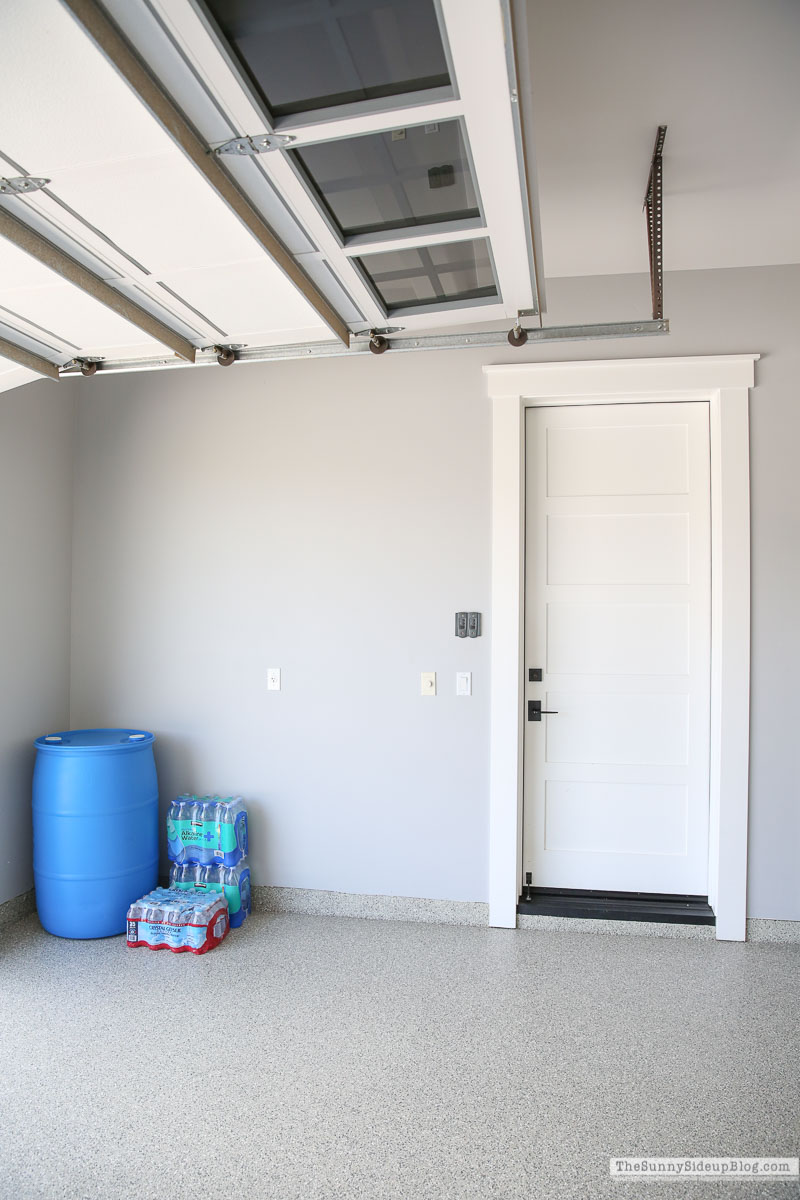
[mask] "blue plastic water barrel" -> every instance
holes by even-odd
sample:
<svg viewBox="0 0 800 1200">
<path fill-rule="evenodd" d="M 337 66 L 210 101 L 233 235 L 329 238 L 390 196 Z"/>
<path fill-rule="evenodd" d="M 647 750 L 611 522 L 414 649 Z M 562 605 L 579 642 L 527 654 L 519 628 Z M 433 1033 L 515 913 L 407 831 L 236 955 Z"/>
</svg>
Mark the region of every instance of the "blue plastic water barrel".
<svg viewBox="0 0 800 1200">
<path fill-rule="evenodd" d="M 128 905 L 155 887 L 158 873 L 158 786 L 153 752 L 154 734 L 132 729 L 96 729 L 67 731 L 37 738 L 33 790 L 34 873 L 38 914 L 45 930 L 65 938 L 97 938 L 125 932 Z"/>
</svg>

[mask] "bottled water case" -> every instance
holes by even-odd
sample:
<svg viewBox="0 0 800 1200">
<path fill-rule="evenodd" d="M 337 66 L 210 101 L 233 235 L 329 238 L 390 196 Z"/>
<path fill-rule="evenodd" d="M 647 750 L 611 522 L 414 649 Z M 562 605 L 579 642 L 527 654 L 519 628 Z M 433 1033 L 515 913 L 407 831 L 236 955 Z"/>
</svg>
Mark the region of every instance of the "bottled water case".
<svg viewBox="0 0 800 1200">
<path fill-rule="evenodd" d="M 199 891 L 223 893 L 228 904 L 231 928 L 237 928 L 244 922 L 251 910 L 250 870 L 244 859 L 234 866 L 229 868 L 218 864 L 173 863 L 170 875 L 170 886 L 174 889 L 194 889 Z"/>
<path fill-rule="evenodd" d="M 195 796 L 186 794 L 171 803 L 167 816 L 168 856 L 172 862 L 233 867 L 248 854 L 247 812 L 242 797 Z"/>
</svg>

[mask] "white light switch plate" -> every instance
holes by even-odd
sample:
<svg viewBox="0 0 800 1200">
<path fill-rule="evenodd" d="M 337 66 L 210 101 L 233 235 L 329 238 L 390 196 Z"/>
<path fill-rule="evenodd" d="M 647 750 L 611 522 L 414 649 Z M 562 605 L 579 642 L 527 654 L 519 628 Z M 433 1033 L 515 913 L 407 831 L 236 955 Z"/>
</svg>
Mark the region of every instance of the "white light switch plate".
<svg viewBox="0 0 800 1200">
<path fill-rule="evenodd" d="M 472 681 L 471 672 L 457 672 L 456 677 L 456 692 L 457 696 L 471 696 L 472 692 Z"/>
<path fill-rule="evenodd" d="M 436 672 L 423 672 L 421 675 L 421 694 L 424 696 L 436 696 Z"/>
<path fill-rule="evenodd" d="M 268 668 L 267 675 L 267 690 L 281 690 L 281 672 L 280 668 Z"/>
</svg>

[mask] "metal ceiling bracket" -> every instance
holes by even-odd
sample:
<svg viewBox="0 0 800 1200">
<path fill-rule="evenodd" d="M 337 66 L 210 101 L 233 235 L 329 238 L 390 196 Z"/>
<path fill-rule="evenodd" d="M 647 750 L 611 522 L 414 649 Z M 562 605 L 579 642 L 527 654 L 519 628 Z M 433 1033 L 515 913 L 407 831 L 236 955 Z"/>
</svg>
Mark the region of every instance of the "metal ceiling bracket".
<svg viewBox="0 0 800 1200">
<path fill-rule="evenodd" d="M 245 155 L 249 156 L 272 152 L 283 149 L 297 139 L 294 135 L 264 134 L 255 136 L 246 136 L 232 139 L 215 148 L 213 152 L 218 155 Z"/>
<path fill-rule="evenodd" d="M 246 348 L 246 344 L 228 343 L 219 343 L 211 347 L 217 357 L 217 362 L 222 366 L 228 366 L 233 365 L 238 356 L 238 351 Z"/>
<path fill-rule="evenodd" d="M 25 348 L 0 337 L 0 357 L 5 358 L 37 373 L 56 380 L 60 379 L 60 370 L 58 365 Z"/>
<path fill-rule="evenodd" d="M 81 374 L 85 377 L 90 377 L 95 375 L 104 359 L 100 356 L 90 356 L 77 356 L 62 366 L 62 371 L 67 371 L 67 369 L 79 368 Z"/>
<path fill-rule="evenodd" d="M 357 331 L 352 334 L 353 338 L 363 337 L 367 337 L 371 338 L 378 335 L 388 336 L 402 331 L 406 327 L 402 326 L 388 326 L 384 327 L 376 327 L 364 330 Z"/>
<path fill-rule="evenodd" d="M 156 318 L 44 237 L 29 225 L 13 216 L 7 209 L 0 207 L 0 234 L 26 253 L 149 335 L 155 340 L 170 348 L 183 359 L 194 362 L 196 351 L 191 342 Z"/>
<path fill-rule="evenodd" d="M 660 125 L 658 129 L 654 146 L 643 208 L 646 212 L 653 320 L 663 319 L 663 250 L 662 227 L 662 150 L 667 129 L 667 125 Z"/>
<path fill-rule="evenodd" d="M 236 215 L 281 271 L 294 285 L 341 342 L 348 347 L 350 338 L 349 328 L 332 306 L 220 164 L 220 156 L 211 153 L 173 101 L 155 80 L 120 31 L 95 0 L 61 0 L 65 6 L 116 69 L 137 97 L 168 133 L 217 194 Z"/>
<path fill-rule="evenodd" d="M 47 178 L 23 175 L 12 177 L 0 177 L 0 195 L 21 195 L 35 192 L 47 186 L 52 181 Z"/>
</svg>

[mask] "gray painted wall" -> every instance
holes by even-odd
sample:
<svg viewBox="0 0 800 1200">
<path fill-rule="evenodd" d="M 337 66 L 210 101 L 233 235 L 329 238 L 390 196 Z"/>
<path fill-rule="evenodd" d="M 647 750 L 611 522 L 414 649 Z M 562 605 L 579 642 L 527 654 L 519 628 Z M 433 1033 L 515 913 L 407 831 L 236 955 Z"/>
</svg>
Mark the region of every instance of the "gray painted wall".
<svg viewBox="0 0 800 1200">
<path fill-rule="evenodd" d="M 72 716 L 75 723 L 134 723 L 155 729 L 162 798 L 184 790 L 239 791 L 251 801 L 253 878 L 275 885 L 472 900 L 486 898 L 488 638 L 458 643 L 451 633 L 455 608 L 487 610 L 489 594 L 489 412 L 476 359 L 407 357 L 293 363 L 104 381 L 99 389 L 80 389 L 76 475 Z M 439 696 L 421 699 L 419 676 L 424 669 L 439 672 Z M 474 671 L 474 697 L 455 698 L 457 669 Z M 282 691 L 265 690 L 269 666 L 282 668 Z"/>
<path fill-rule="evenodd" d="M 0 393 L 0 562 L 3 568 L 0 595 L 0 818 L 3 834 L 0 844 L 0 903 L 32 887 L 31 842 L 31 777 L 34 758 L 33 737 L 69 725 L 70 570 L 72 517 L 71 492 L 73 405 L 71 395 L 50 382 Z"/>
<path fill-rule="evenodd" d="M 671 337 L 489 353 L 481 350 L 258 365 L 92 380 L 71 385 L 79 397 L 75 503 L 71 718 L 74 724 L 130 722 L 157 729 L 162 796 L 186 789 L 239 790 L 252 802 L 253 870 L 257 883 L 470 900 L 486 900 L 489 599 L 490 421 L 481 368 L 486 362 L 760 351 L 752 410 L 753 607 L 752 763 L 749 915 L 800 919 L 797 860 L 800 832 L 795 743 L 800 644 L 796 612 L 800 505 L 797 304 L 800 267 L 676 273 L 667 277 L 666 310 L 673 324 Z M 548 322 L 635 318 L 649 311 L 648 283 L 641 275 L 550 281 Z M 453 612 L 462 607 L 484 611 L 486 637 L 466 644 L 452 637 Z M 421 670 L 437 670 L 440 694 L 433 700 L 418 696 Z M 473 698 L 455 698 L 455 671 L 473 670 Z M 266 692 L 268 666 L 283 670 L 283 691 Z"/>
</svg>

